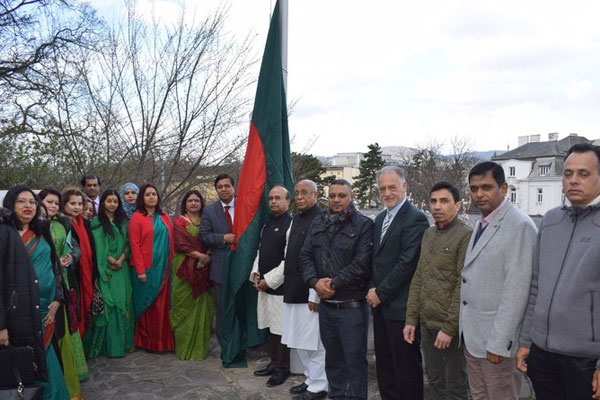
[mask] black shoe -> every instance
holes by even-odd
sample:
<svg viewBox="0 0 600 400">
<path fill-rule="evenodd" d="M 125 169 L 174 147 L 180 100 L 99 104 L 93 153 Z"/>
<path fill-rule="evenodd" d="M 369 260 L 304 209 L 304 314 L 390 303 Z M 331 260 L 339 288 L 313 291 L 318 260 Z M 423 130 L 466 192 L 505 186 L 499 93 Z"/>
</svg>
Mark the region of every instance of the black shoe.
<svg viewBox="0 0 600 400">
<path fill-rule="evenodd" d="M 304 383 L 298 385 L 290 387 L 289 391 L 291 394 L 296 395 L 306 392 L 308 387 L 309 386 Z"/>
<path fill-rule="evenodd" d="M 327 391 L 311 392 L 307 390 L 301 394 L 293 397 L 293 400 L 315 400 L 324 399 L 326 398 L 328 393 Z"/>
<path fill-rule="evenodd" d="M 268 364 L 267 366 L 261 369 L 255 371 L 252 373 L 256 376 L 268 376 L 272 375 L 276 372 L 276 368 L 271 364 Z"/>
<path fill-rule="evenodd" d="M 269 379 L 266 384 L 268 387 L 272 387 L 280 385 L 286 381 L 289 376 L 289 371 L 276 371 Z"/>
</svg>

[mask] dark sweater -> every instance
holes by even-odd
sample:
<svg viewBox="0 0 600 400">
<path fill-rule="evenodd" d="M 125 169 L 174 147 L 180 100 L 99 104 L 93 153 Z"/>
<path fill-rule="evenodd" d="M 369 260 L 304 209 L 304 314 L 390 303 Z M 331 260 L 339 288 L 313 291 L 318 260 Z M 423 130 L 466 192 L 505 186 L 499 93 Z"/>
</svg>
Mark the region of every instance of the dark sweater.
<svg viewBox="0 0 600 400">
<path fill-rule="evenodd" d="M 322 215 L 323 211 L 315 204 L 313 207 L 295 216 L 292 223 L 288 240 L 284 272 L 285 277 L 284 286 L 284 302 L 291 304 L 301 304 L 308 303 L 309 291 L 309 287 L 304 280 L 302 276 L 302 270 L 300 260 L 300 255 L 304 242 L 313 219 Z"/>
</svg>

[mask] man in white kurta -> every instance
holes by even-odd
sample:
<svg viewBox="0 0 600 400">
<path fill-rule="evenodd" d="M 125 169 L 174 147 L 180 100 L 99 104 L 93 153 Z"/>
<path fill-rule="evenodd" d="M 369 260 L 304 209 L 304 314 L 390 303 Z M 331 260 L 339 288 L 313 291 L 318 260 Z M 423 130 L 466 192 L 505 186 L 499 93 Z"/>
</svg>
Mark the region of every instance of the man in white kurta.
<svg viewBox="0 0 600 400">
<path fill-rule="evenodd" d="M 271 387 L 280 385 L 288 378 L 290 367 L 290 357 L 289 348 L 281 342 L 283 319 L 283 286 L 284 276 L 283 272 L 286 241 L 286 235 L 292 219 L 288 212 L 290 199 L 288 190 L 281 186 L 274 186 L 269 193 L 269 205 L 273 218 L 262 228 L 259 251 L 249 278 L 258 290 L 257 319 L 259 329 L 269 328 L 268 341 L 268 351 L 272 362 L 267 366 L 254 372 L 255 376 L 267 376 L 272 375 L 267 382 L 267 386 Z"/>
<path fill-rule="evenodd" d="M 313 219 L 323 213 L 317 204 L 317 188 L 313 181 L 303 180 L 296 184 L 295 191 L 295 199 L 299 212 L 294 218 L 288 233 L 284 270 L 285 280 L 284 288 L 283 323 L 282 343 L 286 344 L 298 357 L 302 365 L 306 378 L 305 382 L 290 389 L 290 393 L 294 395 L 294 399 L 321 399 L 327 396 L 328 385 L 325 370 L 325 351 L 320 339 L 318 309 L 319 299 L 314 289 L 309 288 L 302 277 L 302 268 L 299 258 L 304 239 Z"/>
</svg>

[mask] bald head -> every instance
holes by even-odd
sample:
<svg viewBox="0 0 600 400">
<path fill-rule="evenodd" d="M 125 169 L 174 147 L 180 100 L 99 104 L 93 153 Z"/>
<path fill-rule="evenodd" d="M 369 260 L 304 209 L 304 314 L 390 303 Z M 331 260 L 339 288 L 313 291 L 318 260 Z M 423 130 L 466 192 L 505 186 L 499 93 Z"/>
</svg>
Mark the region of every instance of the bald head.
<svg viewBox="0 0 600 400">
<path fill-rule="evenodd" d="M 298 182 L 295 187 L 295 201 L 299 211 L 302 212 L 307 210 L 311 208 L 316 204 L 317 198 L 317 188 L 316 184 L 312 180 L 305 179 Z"/>
</svg>

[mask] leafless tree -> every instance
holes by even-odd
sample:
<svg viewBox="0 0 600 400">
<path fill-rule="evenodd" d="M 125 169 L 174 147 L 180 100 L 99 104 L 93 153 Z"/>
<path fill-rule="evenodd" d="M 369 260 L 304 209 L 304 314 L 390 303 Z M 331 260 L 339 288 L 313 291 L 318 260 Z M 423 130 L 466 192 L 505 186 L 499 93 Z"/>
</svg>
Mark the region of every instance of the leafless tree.
<svg viewBox="0 0 600 400">
<path fill-rule="evenodd" d="M 471 149 L 468 141 L 462 138 L 454 137 L 450 141 L 447 155 L 442 154 L 443 144 L 439 142 L 432 142 L 428 144 L 419 146 L 414 154 L 407 158 L 404 162 L 407 181 L 409 185 L 408 190 L 415 205 L 423 206 L 428 203 L 430 189 L 436 183 L 443 180 L 451 183 L 457 187 L 463 198 L 468 198 L 468 191 L 467 176 L 469 171 L 478 160 L 472 156 Z"/>
<path fill-rule="evenodd" d="M 171 25 L 145 21 L 136 13 L 135 3 L 128 3 L 128 12 L 125 20 L 112 29 L 107 29 L 94 48 L 82 47 L 68 53 L 56 51 L 52 54 L 52 69 L 43 82 L 52 88 L 52 98 L 41 106 L 43 112 L 39 120 L 27 122 L 28 141 L 33 140 L 59 153 L 51 156 L 61 162 L 55 167 L 71 180 L 91 170 L 104 176 L 105 186 L 118 185 L 128 180 L 141 183 L 147 181 L 156 183 L 166 201 L 191 187 L 212 179 L 215 167 L 236 165 L 241 156 L 241 149 L 247 137 L 250 103 L 247 89 L 252 82 L 249 72 L 253 62 L 249 38 L 238 41 L 224 33 L 225 12 L 222 8 L 201 21 L 189 19 L 189 10 L 181 8 L 178 23 Z M 15 134 L 23 136 L 23 129 L 14 129 Z"/>
</svg>

